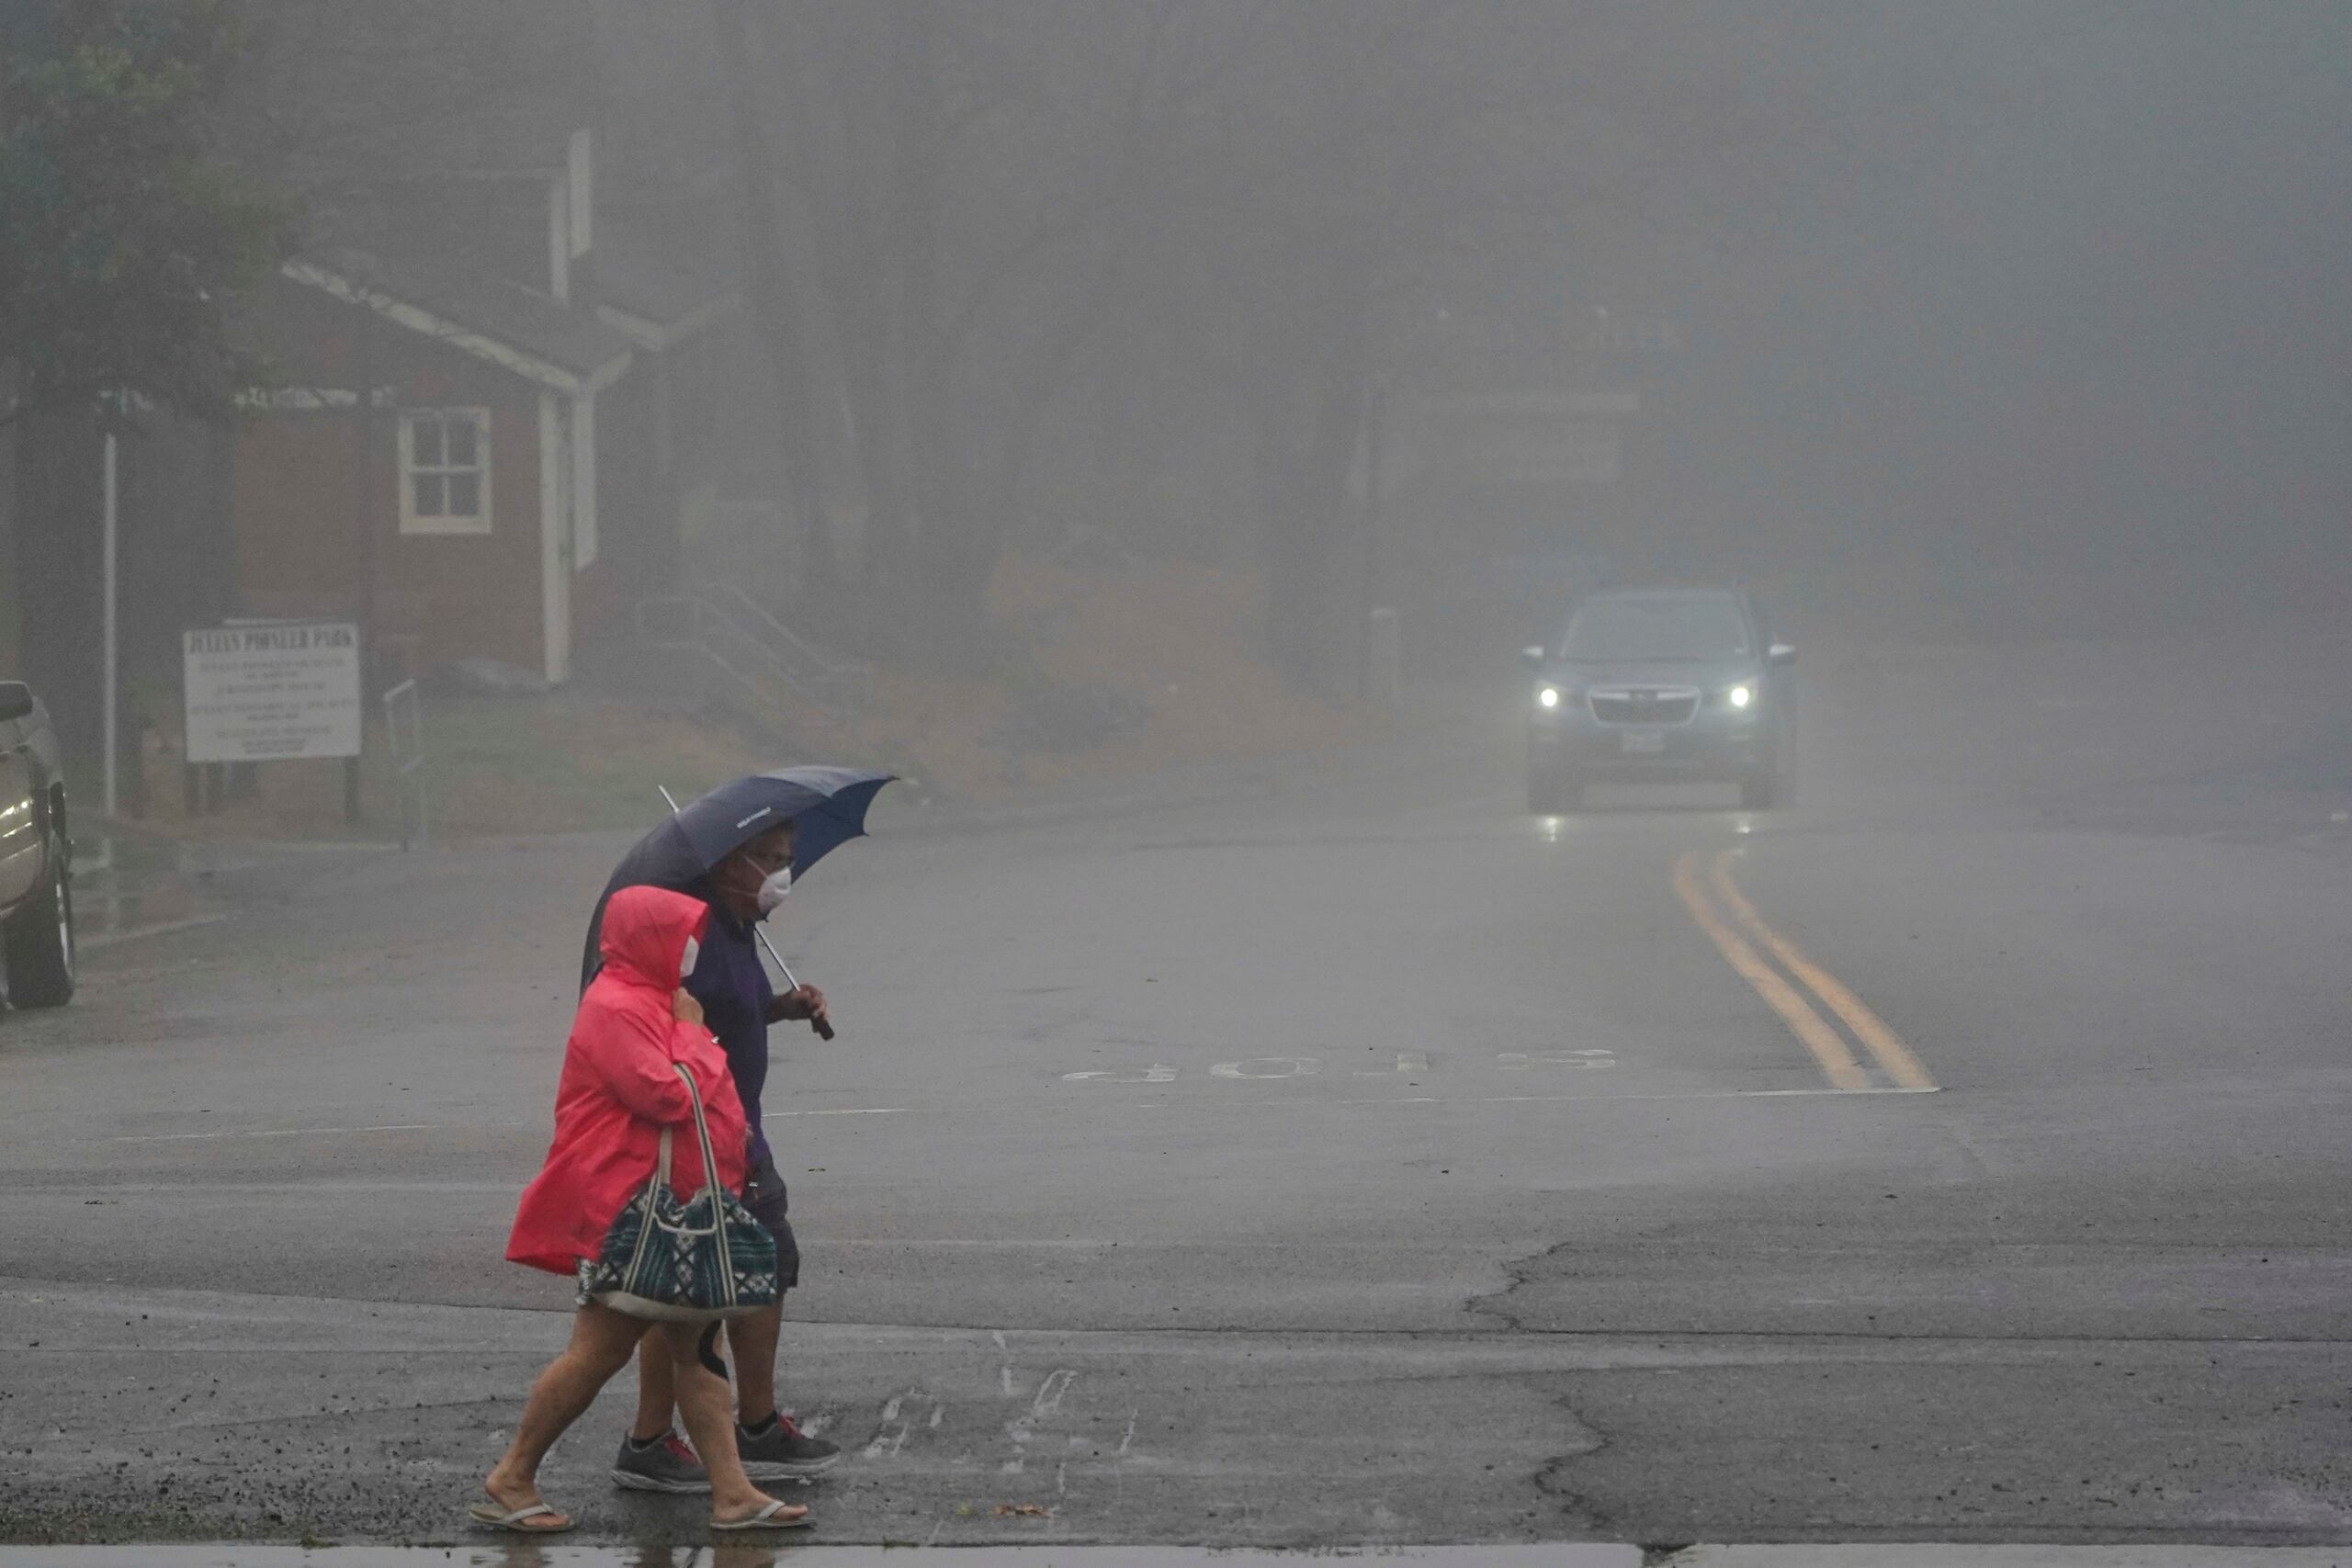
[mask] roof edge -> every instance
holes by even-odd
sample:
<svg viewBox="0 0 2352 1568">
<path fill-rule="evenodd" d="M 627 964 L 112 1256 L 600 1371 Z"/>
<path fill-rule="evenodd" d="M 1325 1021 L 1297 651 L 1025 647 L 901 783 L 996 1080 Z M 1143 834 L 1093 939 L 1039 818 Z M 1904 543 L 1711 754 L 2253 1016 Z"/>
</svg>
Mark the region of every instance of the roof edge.
<svg viewBox="0 0 2352 1568">
<path fill-rule="evenodd" d="M 283 263 L 278 271 L 289 280 L 368 310 L 397 325 L 441 342 L 548 389 L 575 396 L 610 385 L 629 365 L 632 355 L 626 349 L 603 363 L 584 378 L 489 333 L 451 321 L 426 307 L 357 282 L 320 263 L 295 258 Z"/>
</svg>

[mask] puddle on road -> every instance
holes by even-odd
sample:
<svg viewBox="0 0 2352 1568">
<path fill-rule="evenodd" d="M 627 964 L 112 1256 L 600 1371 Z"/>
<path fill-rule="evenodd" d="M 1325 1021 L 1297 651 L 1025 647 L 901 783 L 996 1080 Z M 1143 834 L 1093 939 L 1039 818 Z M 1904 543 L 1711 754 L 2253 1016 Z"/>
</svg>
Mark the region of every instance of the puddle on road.
<svg viewBox="0 0 2352 1568">
<path fill-rule="evenodd" d="M 1291 1551 L 1183 1546 L 842 1546 L 730 1543 L 714 1547 L 600 1547 L 513 1540 L 456 1546 L 304 1548 L 232 1543 L 209 1545 L 0 1547 L 0 1568 L 421 1568 L 429 1562 L 455 1568 L 904 1568 L 911 1558 L 929 1558 L 957 1568 L 1295 1568 L 1357 1562 L 1392 1568 L 1643 1568 L 1643 1548 L 1617 1543 L 1479 1544 L 1427 1546 L 1331 1546 Z M 1660 1568 L 2119 1568 L 2128 1561 L 2132 1568 L 2342 1568 L 2342 1549 L 2146 1544 L 2138 1547 L 1917 1543 L 1859 1545 L 1702 1545 L 1668 1550 Z"/>
<path fill-rule="evenodd" d="M 424 1568 L 428 1562 L 452 1568 L 903 1568 L 915 1554 L 928 1555 L 960 1568 L 1291 1568 L 1357 1558 L 1390 1568 L 1641 1568 L 1640 1548 L 1611 1543 L 1337 1548 L 1294 1551 L 1214 1549 L 1204 1546 L 1059 1546 L 1044 1543 L 924 1548 L 730 1543 L 715 1547 L 597 1546 L 510 1539 L 449 1546 L 310 1548 L 244 1543 L 30 1547 L 0 1546 L 0 1568 Z"/>
</svg>

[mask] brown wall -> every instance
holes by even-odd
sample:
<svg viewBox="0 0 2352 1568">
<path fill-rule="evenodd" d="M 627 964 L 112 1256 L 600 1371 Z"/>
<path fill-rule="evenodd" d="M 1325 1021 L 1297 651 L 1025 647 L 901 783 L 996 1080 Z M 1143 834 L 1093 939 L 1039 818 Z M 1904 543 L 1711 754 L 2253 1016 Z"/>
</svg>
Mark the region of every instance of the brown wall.
<svg viewBox="0 0 2352 1568">
<path fill-rule="evenodd" d="M 297 616 L 368 614 L 368 556 L 372 550 L 372 621 L 387 679 L 396 679 L 405 660 L 413 674 L 458 657 L 487 656 L 537 672 L 543 666 L 537 406 L 534 398 L 492 403 L 492 529 L 488 535 L 400 535 L 395 423 L 390 409 L 374 414 L 369 473 L 370 539 L 354 521 L 362 502 L 355 468 L 360 419 L 351 411 L 262 413 L 247 423 L 238 441 L 233 492 L 240 597 L 245 614 Z M 401 400 L 413 405 L 485 402 L 480 391 L 412 384 Z"/>
<path fill-rule="evenodd" d="M 273 279 L 250 331 L 288 387 L 348 393 L 363 382 L 390 392 L 399 407 L 472 406 L 492 408 L 492 529 L 488 535 L 401 535 L 395 407 L 378 407 L 364 418 L 352 407 L 257 412 L 243 423 L 236 441 L 232 490 L 240 613 L 262 615 L 355 615 L 370 621 L 380 661 L 371 683 L 379 686 L 460 657 L 489 656 L 537 673 L 543 670 L 537 389 L 510 371 L 283 278 Z M 363 478 L 358 463 L 364 423 L 369 449 Z M 356 517 L 363 505 L 369 514 L 364 534 Z"/>
<path fill-rule="evenodd" d="M 379 605 L 379 626 L 418 637 L 419 671 L 450 659 L 473 655 L 492 657 L 538 673 L 544 668 L 539 477 L 536 398 L 530 403 L 492 405 L 492 532 L 483 536 L 401 536 L 397 533 L 397 493 L 386 485 L 384 588 Z"/>
</svg>

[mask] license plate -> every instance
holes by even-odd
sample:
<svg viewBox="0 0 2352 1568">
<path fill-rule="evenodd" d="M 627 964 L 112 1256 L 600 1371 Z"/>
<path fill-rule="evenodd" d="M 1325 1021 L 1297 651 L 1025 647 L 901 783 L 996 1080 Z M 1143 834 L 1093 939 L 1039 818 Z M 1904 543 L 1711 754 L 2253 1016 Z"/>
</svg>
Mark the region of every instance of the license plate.
<svg viewBox="0 0 2352 1568">
<path fill-rule="evenodd" d="M 1623 754 L 1655 755 L 1663 753 L 1666 746 L 1666 737 L 1663 731 L 1627 731 L 1621 736 L 1621 748 Z"/>
</svg>

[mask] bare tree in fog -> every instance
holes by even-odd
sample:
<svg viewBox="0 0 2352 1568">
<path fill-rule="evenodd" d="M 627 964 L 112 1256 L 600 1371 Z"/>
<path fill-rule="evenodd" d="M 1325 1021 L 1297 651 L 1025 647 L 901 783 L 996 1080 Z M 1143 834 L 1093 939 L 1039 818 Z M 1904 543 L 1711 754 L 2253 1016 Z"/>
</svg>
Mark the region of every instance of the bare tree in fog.
<svg viewBox="0 0 2352 1568">
<path fill-rule="evenodd" d="M 1170 37 L 1187 29 L 1173 2 L 1009 5 L 977 14 L 932 6 L 711 0 L 734 112 L 758 318 L 782 391 L 779 434 L 792 457 L 821 581 L 832 575 L 815 433 L 826 410 L 842 411 L 864 520 L 863 602 L 892 609 L 900 646 L 954 657 L 979 641 L 987 581 L 1016 525 L 1037 417 L 1118 298 L 1131 265 L 1135 207 L 1153 198 L 1170 118 L 1215 76 Z"/>
<path fill-rule="evenodd" d="M 1193 364 L 1245 430 L 1266 581 L 1268 649 L 1292 671 L 1329 689 L 1351 689 L 1373 581 L 1363 466 L 1377 434 L 1382 386 L 1404 368 L 1419 323 L 1451 299 L 1480 304 L 1536 280 L 1530 338 L 1567 310 L 1574 239 L 1595 220 L 1622 227 L 1645 182 L 1655 177 L 1646 103 L 1608 71 L 1628 30 L 1613 8 L 1377 0 L 1370 4 L 1231 5 L 1211 12 L 1249 57 L 1170 158 L 1177 172 L 1153 217 L 1153 267 L 1131 305 L 1167 355 Z"/>
</svg>

